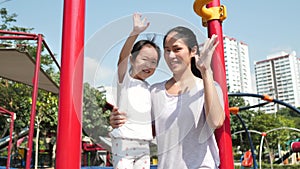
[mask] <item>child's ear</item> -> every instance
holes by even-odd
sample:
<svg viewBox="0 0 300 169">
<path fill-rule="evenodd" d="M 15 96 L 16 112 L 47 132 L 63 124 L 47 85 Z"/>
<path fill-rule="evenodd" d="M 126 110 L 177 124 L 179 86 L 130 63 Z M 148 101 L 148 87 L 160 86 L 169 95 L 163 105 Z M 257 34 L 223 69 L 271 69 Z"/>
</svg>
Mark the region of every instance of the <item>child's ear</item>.
<svg viewBox="0 0 300 169">
<path fill-rule="evenodd" d="M 130 65 L 132 65 L 134 61 L 133 62 L 133 58 L 131 54 L 129 56 Z"/>
</svg>

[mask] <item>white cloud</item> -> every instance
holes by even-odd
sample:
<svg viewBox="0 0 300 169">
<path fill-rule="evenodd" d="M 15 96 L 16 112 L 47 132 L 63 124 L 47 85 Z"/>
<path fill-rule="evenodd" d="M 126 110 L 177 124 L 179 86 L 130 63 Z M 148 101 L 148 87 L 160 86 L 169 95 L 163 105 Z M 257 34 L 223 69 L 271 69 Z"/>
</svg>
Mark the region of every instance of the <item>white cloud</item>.
<svg viewBox="0 0 300 169">
<path fill-rule="evenodd" d="M 114 68 L 108 65 L 105 65 L 103 62 L 102 65 L 100 61 L 90 57 L 85 57 L 84 60 L 84 82 L 88 82 L 91 85 L 96 87 L 97 86 L 103 85 L 106 84 L 112 84 L 113 79 L 115 71 Z"/>
</svg>

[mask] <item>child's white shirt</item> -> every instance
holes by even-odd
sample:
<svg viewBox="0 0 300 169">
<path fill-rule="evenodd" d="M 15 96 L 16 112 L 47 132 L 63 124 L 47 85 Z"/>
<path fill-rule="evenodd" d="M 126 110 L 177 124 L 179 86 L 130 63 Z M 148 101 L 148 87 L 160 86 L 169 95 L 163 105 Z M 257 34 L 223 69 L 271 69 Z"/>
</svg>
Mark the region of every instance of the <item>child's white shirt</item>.
<svg viewBox="0 0 300 169">
<path fill-rule="evenodd" d="M 111 136 L 118 138 L 134 139 L 147 140 L 152 140 L 153 138 L 152 134 L 151 115 L 151 101 L 150 88 L 149 84 L 145 81 L 140 80 L 132 78 L 127 71 L 124 77 L 123 83 L 118 83 L 117 88 L 117 105 L 120 112 L 126 112 L 127 116 L 127 120 L 125 124 L 119 128 L 115 128 L 111 133 Z"/>
</svg>

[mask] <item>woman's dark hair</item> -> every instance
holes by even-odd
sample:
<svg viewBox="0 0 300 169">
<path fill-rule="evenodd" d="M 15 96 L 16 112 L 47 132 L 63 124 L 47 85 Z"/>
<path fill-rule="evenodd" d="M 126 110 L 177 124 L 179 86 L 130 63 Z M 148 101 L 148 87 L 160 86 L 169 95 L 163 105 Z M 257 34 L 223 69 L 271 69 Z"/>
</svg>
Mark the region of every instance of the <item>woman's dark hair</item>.
<svg viewBox="0 0 300 169">
<path fill-rule="evenodd" d="M 158 55 L 157 66 L 161 57 L 161 51 L 159 47 L 159 46 L 154 43 L 155 39 L 155 37 L 151 38 L 153 39 L 147 40 L 140 40 L 135 43 L 132 49 L 131 53 L 133 61 L 135 61 L 136 58 L 140 51 L 144 46 L 149 45 L 153 47 L 156 51 Z"/>
<path fill-rule="evenodd" d="M 196 36 L 193 32 L 193 31 L 188 28 L 182 26 L 178 26 L 178 27 L 173 28 L 167 32 L 168 33 L 164 36 L 163 43 L 163 47 L 165 47 L 165 42 L 166 38 L 170 33 L 174 32 L 178 33 L 171 38 L 178 39 L 182 39 L 185 44 L 187 45 L 189 52 L 191 52 L 193 47 L 197 46 L 197 54 L 199 55 L 200 52 L 199 51 L 198 43 L 196 37 Z M 191 59 L 191 70 L 196 77 L 202 78 L 201 73 L 197 68 L 196 66 L 195 59 L 193 56 Z"/>
</svg>

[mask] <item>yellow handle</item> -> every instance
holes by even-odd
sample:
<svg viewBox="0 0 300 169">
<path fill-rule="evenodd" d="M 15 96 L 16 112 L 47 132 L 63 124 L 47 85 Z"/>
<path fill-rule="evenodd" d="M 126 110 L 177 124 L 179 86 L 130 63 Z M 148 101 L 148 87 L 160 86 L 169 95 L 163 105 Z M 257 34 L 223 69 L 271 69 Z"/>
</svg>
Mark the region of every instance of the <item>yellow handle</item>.
<svg viewBox="0 0 300 169">
<path fill-rule="evenodd" d="M 204 6 L 213 0 L 195 0 L 193 7 L 196 14 L 197 14 L 207 20 L 209 18 L 214 14 L 211 13 L 213 12 Z"/>
<path fill-rule="evenodd" d="M 196 14 L 202 17 L 204 21 L 207 21 L 215 19 L 220 19 L 222 21 L 226 19 L 227 15 L 226 11 L 226 7 L 223 5 L 219 6 L 221 7 L 216 7 L 206 8 L 206 4 L 210 3 L 213 0 L 195 0 L 193 7 Z"/>
</svg>

